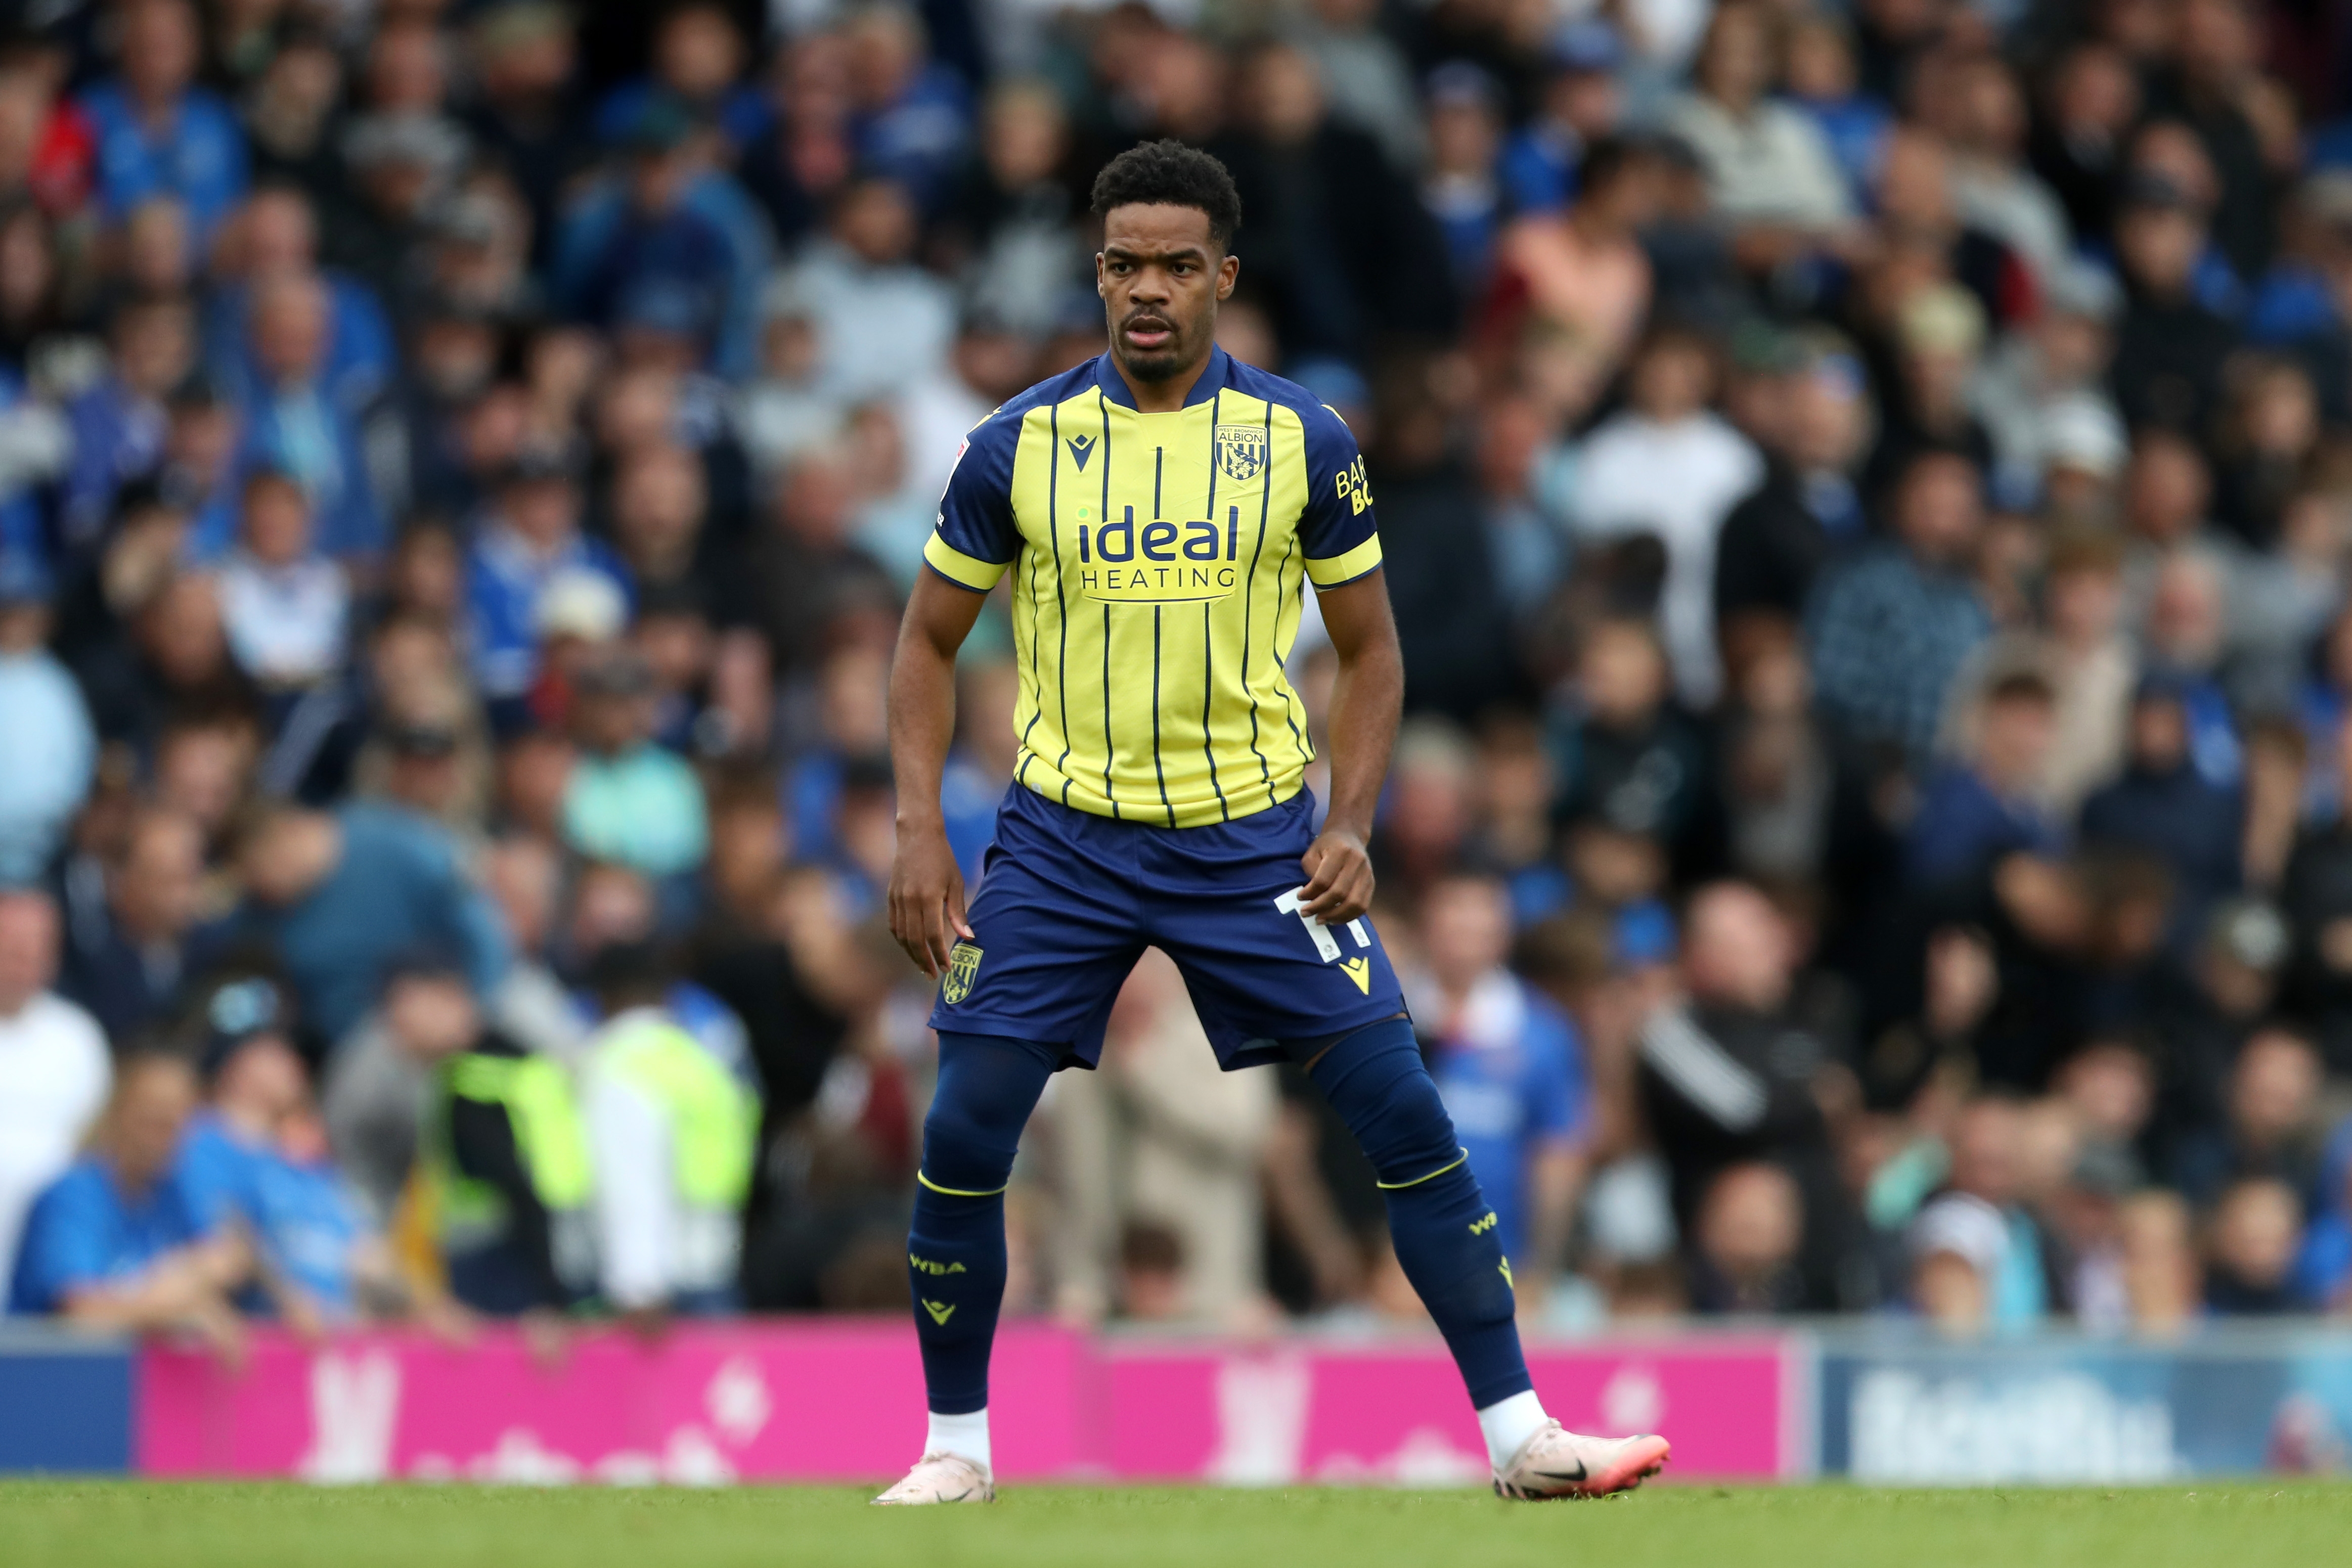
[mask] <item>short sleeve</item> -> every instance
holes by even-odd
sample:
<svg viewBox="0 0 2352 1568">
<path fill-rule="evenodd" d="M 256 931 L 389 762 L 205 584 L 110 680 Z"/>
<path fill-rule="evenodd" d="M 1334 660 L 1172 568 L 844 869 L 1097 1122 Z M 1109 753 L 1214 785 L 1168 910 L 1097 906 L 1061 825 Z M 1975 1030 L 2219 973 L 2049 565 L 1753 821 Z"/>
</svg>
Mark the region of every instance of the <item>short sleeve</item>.
<svg viewBox="0 0 2352 1568">
<path fill-rule="evenodd" d="M 108 1239 L 114 1228 L 91 1185 L 76 1171 L 60 1179 L 41 1196 L 26 1217 L 15 1272 L 12 1310 L 50 1314 L 61 1309 L 73 1292 L 105 1282 L 111 1273 Z"/>
<path fill-rule="evenodd" d="M 1304 428 L 1309 497 L 1298 528 L 1307 577 L 1320 589 L 1340 586 L 1376 570 L 1382 561 L 1370 495 L 1360 449 L 1344 422 L 1330 408 L 1318 404 L 1298 410 Z"/>
<path fill-rule="evenodd" d="M 958 587 L 982 593 L 992 590 L 1019 554 L 1020 538 L 1012 507 L 1013 472 L 1024 413 L 1000 410 L 968 434 L 942 494 L 935 532 L 924 549 L 925 561 L 935 572 Z"/>
</svg>

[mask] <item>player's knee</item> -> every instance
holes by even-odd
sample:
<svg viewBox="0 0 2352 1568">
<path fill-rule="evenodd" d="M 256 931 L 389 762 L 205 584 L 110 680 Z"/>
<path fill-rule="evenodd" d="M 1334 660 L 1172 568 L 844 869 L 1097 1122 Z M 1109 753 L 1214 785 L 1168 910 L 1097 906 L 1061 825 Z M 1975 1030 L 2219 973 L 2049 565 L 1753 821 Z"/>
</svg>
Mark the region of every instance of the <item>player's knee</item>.
<svg viewBox="0 0 2352 1568">
<path fill-rule="evenodd" d="M 943 1107 L 936 1102 L 925 1123 L 919 1170 L 924 1186 L 957 1197 L 993 1196 L 1007 1185 L 1017 1147 L 1018 1132 L 1007 1139 L 1001 1130 L 954 1107 Z"/>
<path fill-rule="evenodd" d="M 1408 1020 L 1388 1019 L 1341 1039 L 1325 1053 L 1311 1073 L 1359 1143 L 1384 1186 L 1423 1181 L 1463 1158 L 1460 1147 L 1439 1092 L 1423 1062 Z"/>
<path fill-rule="evenodd" d="M 1360 1136 L 1366 1153 L 1383 1184 L 1420 1183 L 1465 1158 L 1434 1082 L 1416 1061 L 1414 1072 L 1399 1079 L 1391 1090 L 1383 1108 Z"/>
<path fill-rule="evenodd" d="M 921 1173 L 925 1187 L 956 1196 L 983 1196 L 997 1192 L 1006 1186 L 1023 1130 L 1052 1067 L 1040 1047 L 995 1037 L 941 1034 L 941 1067 L 931 1106 L 925 1118 Z"/>
</svg>

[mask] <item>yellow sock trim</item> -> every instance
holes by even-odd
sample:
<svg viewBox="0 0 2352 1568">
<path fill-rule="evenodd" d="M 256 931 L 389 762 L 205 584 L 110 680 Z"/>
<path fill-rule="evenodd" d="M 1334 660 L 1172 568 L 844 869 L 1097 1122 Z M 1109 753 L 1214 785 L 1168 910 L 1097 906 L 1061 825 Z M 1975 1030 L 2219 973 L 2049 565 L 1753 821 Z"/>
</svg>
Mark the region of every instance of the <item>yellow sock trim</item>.
<svg viewBox="0 0 2352 1568">
<path fill-rule="evenodd" d="M 1457 1159 L 1439 1168 L 1413 1180 L 1399 1183 L 1376 1182 L 1376 1186 L 1382 1190 L 1399 1190 L 1425 1183 L 1466 1163 L 1467 1154 L 1466 1147 Z"/>
<path fill-rule="evenodd" d="M 940 1195 L 964 1197 L 976 1197 L 999 1195 L 1006 1191 L 1007 1186 L 983 1192 L 968 1191 L 945 1187 L 931 1181 L 919 1171 L 918 1181 L 923 1186 Z"/>
</svg>

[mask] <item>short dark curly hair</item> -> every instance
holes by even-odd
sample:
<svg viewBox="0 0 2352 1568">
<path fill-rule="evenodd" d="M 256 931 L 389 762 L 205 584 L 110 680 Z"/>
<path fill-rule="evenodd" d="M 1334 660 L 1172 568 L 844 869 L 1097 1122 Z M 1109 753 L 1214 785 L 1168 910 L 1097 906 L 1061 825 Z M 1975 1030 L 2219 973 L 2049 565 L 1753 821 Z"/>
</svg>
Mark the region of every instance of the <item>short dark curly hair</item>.
<svg viewBox="0 0 2352 1568">
<path fill-rule="evenodd" d="M 1104 217 L 1113 207 L 1136 204 L 1196 207 L 1207 215 L 1213 241 L 1223 250 L 1242 224 L 1241 198 L 1227 168 L 1214 156 L 1170 138 L 1139 144 L 1114 157 L 1099 172 L 1092 187 L 1091 212 Z"/>
</svg>

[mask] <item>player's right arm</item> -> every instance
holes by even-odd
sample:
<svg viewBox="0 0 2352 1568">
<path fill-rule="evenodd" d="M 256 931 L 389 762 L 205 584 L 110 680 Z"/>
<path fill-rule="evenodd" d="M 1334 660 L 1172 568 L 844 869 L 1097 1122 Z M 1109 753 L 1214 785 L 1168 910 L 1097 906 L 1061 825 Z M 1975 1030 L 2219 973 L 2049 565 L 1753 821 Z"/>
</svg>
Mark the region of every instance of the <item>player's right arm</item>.
<svg viewBox="0 0 2352 1568">
<path fill-rule="evenodd" d="M 943 768 L 954 728 L 954 668 L 956 653 L 976 620 L 984 598 L 926 571 L 919 578 L 903 622 L 889 679 L 889 734 L 897 800 L 897 846 L 887 901 L 890 932 L 925 974 L 936 977 L 947 967 L 955 940 L 972 935 L 966 922 L 964 887 L 946 833 L 940 802 Z"/>
<path fill-rule="evenodd" d="M 946 971 L 956 939 L 970 936 L 961 877 L 945 831 L 940 794 L 946 758 L 954 733 L 954 661 L 989 592 L 1019 553 L 1019 537 L 1011 505 L 1012 475 L 1022 414 L 1001 410 L 972 431 L 961 450 L 940 502 L 938 524 L 905 614 L 889 678 L 889 733 L 897 804 L 897 847 L 887 902 L 891 933 L 919 967 L 933 977 Z"/>
</svg>

